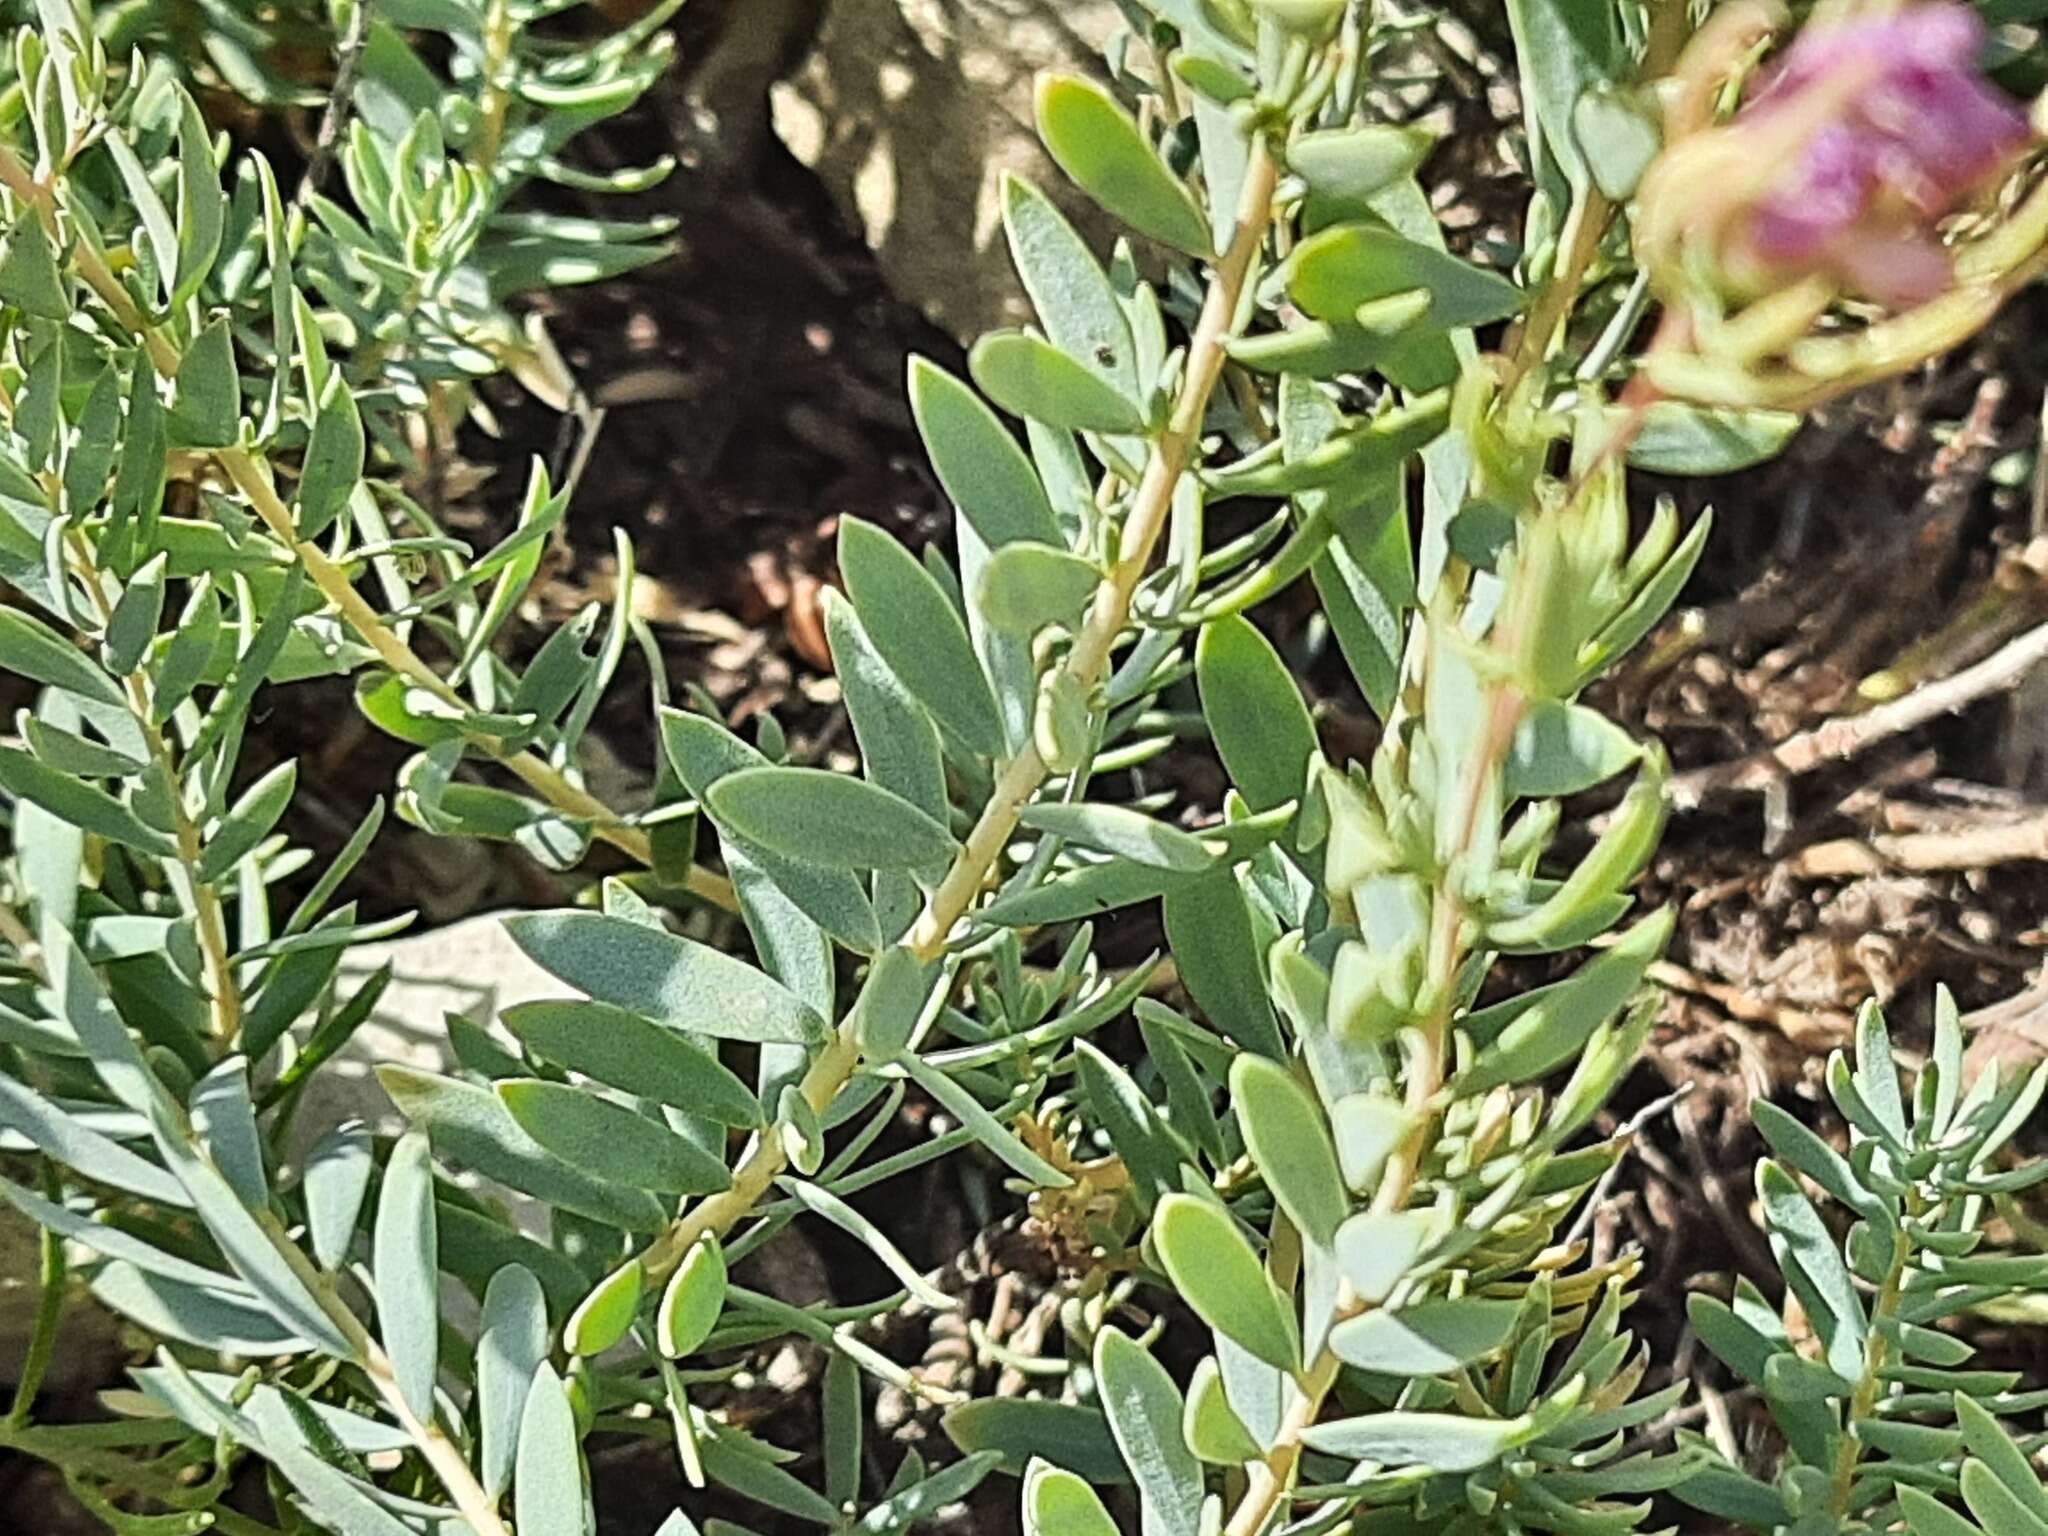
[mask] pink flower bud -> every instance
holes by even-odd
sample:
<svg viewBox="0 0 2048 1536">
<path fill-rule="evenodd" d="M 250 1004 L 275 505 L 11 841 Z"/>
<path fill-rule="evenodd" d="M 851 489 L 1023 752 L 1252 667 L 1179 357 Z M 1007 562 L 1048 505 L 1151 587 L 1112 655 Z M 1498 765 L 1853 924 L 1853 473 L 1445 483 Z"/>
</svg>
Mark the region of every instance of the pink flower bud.
<svg viewBox="0 0 2048 1536">
<path fill-rule="evenodd" d="M 1832 277 L 1848 289 L 1892 307 L 1922 302 L 1941 292 L 1950 279 L 1950 261 L 1935 235 L 1935 225 L 1998 178 L 2032 136 L 2024 110 L 1985 79 L 1979 66 L 1986 31 L 1975 11 L 1953 0 L 1930 0 L 1901 9 L 1816 21 L 1802 31 L 1726 131 L 1733 149 L 1741 142 L 1783 168 L 1760 173 L 1761 183 L 1721 228 L 1723 261 L 1742 286 L 1756 289 L 1815 273 Z"/>
</svg>

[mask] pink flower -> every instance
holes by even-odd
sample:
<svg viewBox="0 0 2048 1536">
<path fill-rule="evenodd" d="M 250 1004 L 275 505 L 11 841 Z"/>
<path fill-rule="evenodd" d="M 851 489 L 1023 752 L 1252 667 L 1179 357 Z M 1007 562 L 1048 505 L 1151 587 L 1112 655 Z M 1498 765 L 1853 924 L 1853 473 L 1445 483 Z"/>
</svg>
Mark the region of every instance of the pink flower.
<svg viewBox="0 0 2048 1536">
<path fill-rule="evenodd" d="M 1725 227 L 1724 256 L 1744 287 L 1769 287 L 1786 278 L 1823 272 L 1873 300 L 1894 306 L 1923 302 L 1939 293 L 1950 279 L 1949 258 L 1935 236 L 1935 224 L 1997 179 L 2032 135 L 2023 109 L 1984 78 L 1980 63 L 1986 30 L 1974 10 L 1953 0 L 1932 0 L 1902 9 L 1817 22 L 1803 30 L 1728 130 L 1762 156 L 1790 156 Z"/>
</svg>

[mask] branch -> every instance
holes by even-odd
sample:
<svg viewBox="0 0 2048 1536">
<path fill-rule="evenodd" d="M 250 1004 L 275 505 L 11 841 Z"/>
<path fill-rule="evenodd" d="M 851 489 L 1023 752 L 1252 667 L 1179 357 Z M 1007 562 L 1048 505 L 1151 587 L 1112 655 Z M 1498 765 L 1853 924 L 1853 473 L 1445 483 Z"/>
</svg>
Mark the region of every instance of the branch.
<svg viewBox="0 0 2048 1536">
<path fill-rule="evenodd" d="M 1125 525 L 1119 561 L 1100 585 L 1064 668 L 1086 692 L 1098 684 L 1171 513 L 1174 491 L 1194 452 L 1253 264 L 1270 225 L 1279 169 L 1261 140 L 1256 140 L 1244 182 L 1233 239 L 1215 269 L 1191 343 L 1181 389 L 1166 428 L 1155 442 Z M 1043 784 L 1050 771 L 1034 746 L 1027 746 L 1005 765 L 975 826 L 901 943 L 922 962 L 940 957 L 952 930 L 973 904 L 1017 825 L 1019 814 Z M 779 1128 L 772 1127 L 758 1137 L 727 1190 L 700 1202 L 648 1248 L 642 1262 L 651 1284 L 665 1278 L 701 1236 L 725 1233 L 751 1210 L 786 1163 Z M 814 1111 L 823 1112 L 853 1075 L 860 1056 L 850 1025 L 843 1025 L 798 1084 Z"/>
</svg>

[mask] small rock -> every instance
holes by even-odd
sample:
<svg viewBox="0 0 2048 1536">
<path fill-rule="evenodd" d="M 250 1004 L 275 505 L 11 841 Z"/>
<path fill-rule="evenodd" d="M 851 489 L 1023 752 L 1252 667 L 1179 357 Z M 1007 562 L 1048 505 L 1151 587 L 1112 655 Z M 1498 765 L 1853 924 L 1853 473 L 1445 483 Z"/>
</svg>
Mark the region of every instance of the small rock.
<svg viewBox="0 0 2048 1536">
<path fill-rule="evenodd" d="M 501 1010 L 523 1002 L 574 995 L 571 990 L 539 967 L 514 942 L 503 925 L 504 913 L 486 913 L 418 934 L 353 948 L 344 964 L 344 987 L 351 989 L 388 962 L 394 974 L 374 1013 L 339 1054 L 314 1075 L 294 1125 L 293 1158 L 338 1123 L 358 1117 L 382 1134 L 399 1134 L 405 1124 L 374 1078 L 375 1067 L 395 1063 L 431 1072 L 449 1072 L 454 1065 L 445 1019 L 452 1012 L 488 1028 L 509 1051 L 515 1046 L 496 1021 Z"/>
<path fill-rule="evenodd" d="M 1028 177 L 1052 194 L 1105 253 L 1115 232 L 1110 222 L 1075 194 L 1039 145 L 1033 122 L 1034 79 L 1045 70 L 1100 71 L 1100 50 L 1123 20 L 1112 0 L 830 0 L 812 47 L 796 70 L 770 90 L 774 130 L 800 162 L 813 170 L 861 229 L 893 291 L 961 340 L 1029 318 L 1029 309 L 1009 264 L 1001 230 L 1000 187 L 1005 170 Z"/>
</svg>

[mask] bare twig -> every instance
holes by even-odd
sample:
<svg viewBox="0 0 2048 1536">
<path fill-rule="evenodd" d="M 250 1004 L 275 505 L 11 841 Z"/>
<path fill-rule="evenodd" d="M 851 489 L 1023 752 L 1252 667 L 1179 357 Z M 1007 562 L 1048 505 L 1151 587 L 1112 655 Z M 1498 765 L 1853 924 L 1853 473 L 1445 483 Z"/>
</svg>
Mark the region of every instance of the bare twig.
<svg viewBox="0 0 2048 1536">
<path fill-rule="evenodd" d="M 2032 668 L 2048 658 L 2048 623 L 2026 631 L 1982 661 L 1940 681 L 1927 683 L 1901 698 L 1859 714 L 1835 717 L 1770 749 L 1739 760 L 1682 773 L 1672 779 L 1667 792 L 1673 811 L 1691 811 L 1718 794 L 1762 790 L 1830 762 L 1853 758 L 1880 741 L 1917 728 L 2019 684 Z"/>
<path fill-rule="evenodd" d="M 1641 1108 L 1617 1129 L 1609 1139 L 1613 1141 L 1631 1141 L 1652 1121 L 1671 1110 L 1695 1091 L 1696 1083 L 1688 1079 L 1677 1088 L 1653 1100 Z M 1625 1154 L 1615 1161 L 1602 1176 L 1583 1205 L 1565 1239 L 1567 1245 L 1575 1243 L 1587 1236 L 1598 1213 L 1606 1201 L 1626 1159 Z"/>
<path fill-rule="evenodd" d="M 318 130 L 314 148 L 294 195 L 294 205 L 303 211 L 319 191 L 332 163 L 340 135 L 352 111 L 352 100 L 367 41 L 367 28 L 373 0 L 357 0 L 346 33 L 338 45 L 336 71 L 327 104 Z"/>
<path fill-rule="evenodd" d="M 2048 809 L 2022 819 L 1948 829 L 1833 840 L 1808 847 L 1787 862 L 1792 873 L 1811 878 L 1837 878 L 1869 875 L 1891 870 L 1923 871 L 1980 869 L 2008 863 L 2048 861 Z"/>
<path fill-rule="evenodd" d="M 1793 1041 L 1840 1037 L 1847 1025 L 1849 1017 L 1820 1015 L 1759 1000 L 1743 988 L 1713 981 L 1671 960 L 1654 961 L 1645 973 L 1648 979 L 1665 989 L 1702 997 L 1720 1006 L 1730 1017 L 1777 1030 Z"/>
</svg>

